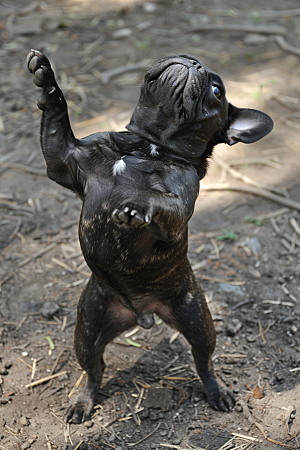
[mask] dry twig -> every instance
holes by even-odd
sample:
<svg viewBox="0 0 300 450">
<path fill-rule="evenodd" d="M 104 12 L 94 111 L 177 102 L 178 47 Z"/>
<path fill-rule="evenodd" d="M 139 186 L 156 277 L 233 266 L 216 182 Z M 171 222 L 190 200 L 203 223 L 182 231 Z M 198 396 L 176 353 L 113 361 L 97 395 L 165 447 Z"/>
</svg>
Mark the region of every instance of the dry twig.
<svg viewBox="0 0 300 450">
<path fill-rule="evenodd" d="M 253 33 L 259 34 L 280 35 L 285 35 L 287 32 L 285 28 L 281 26 L 263 25 L 236 24 L 222 24 L 210 23 L 206 24 L 204 23 L 199 27 L 191 28 L 190 31 L 194 33 L 197 32 L 202 32 L 211 31 L 216 32 L 221 31 L 230 32 Z"/>
<path fill-rule="evenodd" d="M 291 53 L 295 55 L 300 56 L 300 49 L 291 45 L 281 36 L 276 36 L 275 39 L 275 41 L 281 49 L 289 53 Z"/>
<path fill-rule="evenodd" d="M 266 438 L 267 438 L 266 434 L 262 426 L 256 422 L 255 421 L 253 418 L 247 405 L 243 400 L 240 400 L 236 403 L 238 404 L 242 407 L 244 415 L 249 422 L 257 427 L 262 433 L 265 439 Z"/>
<path fill-rule="evenodd" d="M 2 163 L 1 165 L 5 168 L 18 171 L 25 172 L 32 174 L 43 176 L 47 176 L 46 171 L 46 169 L 39 169 L 31 166 L 27 166 L 22 164 L 12 163 Z"/>
<path fill-rule="evenodd" d="M 33 259 L 35 259 L 43 255 L 57 246 L 57 243 L 53 243 L 47 246 L 35 253 L 22 260 L 19 264 L 18 262 L 18 267 L 22 267 L 28 263 Z"/>
<path fill-rule="evenodd" d="M 64 347 L 64 350 L 63 348 L 57 357 L 55 361 L 51 370 L 50 375 L 53 375 L 55 371 L 58 364 L 59 360 L 66 349 Z"/>
<path fill-rule="evenodd" d="M 25 384 L 25 388 L 27 388 L 35 386 L 41 384 L 54 378 L 56 378 L 67 373 L 67 371 L 65 371 L 49 376 L 43 378 L 35 381 L 26 385 Z"/>
<path fill-rule="evenodd" d="M 293 209 L 300 211 L 300 203 L 284 197 L 271 193 L 264 189 L 248 186 L 244 186 L 229 184 L 209 184 L 205 185 L 201 188 L 208 191 L 211 190 L 228 190 L 239 191 L 263 197 L 275 202 L 286 206 Z"/>
<path fill-rule="evenodd" d="M 161 421 L 154 430 L 146 436 L 137 442 L 135 443 L 130 443 L 129 442 L 128 447 L 133 447 L 139 444 L 150 437 L 151 436 L 158 430 L 161 425 Z"/>
<path fill-rule="evenodd" d="M 75 383 L 72 389 L 68 395 L 68 398 L 71 398 L 72 394 L 73 396 L 74 391 L 80 384 L 83 378 L 86 373 L 85 371 L 82 371 L 81 375 L 79 377 Z"/>
<path fill-rule="evenodd" d="M 291 449 L 292 450 L 296 450 L 294 449 L 296 448 L 291 446 L 278 441 L 270 438 L 266 438 L 268 441 L 284 447 L 287 448 Z"/>
<path fill-rule="evenodd" d="M 254 11 L 253 10 L 252 15 L 256 17 L 268 17 L 273 18 L 280 17 L 278 18 L 285 17 L 293 17 L 299 15 L 300 15 L 300 8 L 295 8 L 297 9 L 283 10 L 268 10 Z"/>
<path fill-rule="evenodd" d="M 100 74 L 102 83 L 107 84 L 114 78 L 129 72 L 145 71 L 150 62 L 150 60 L 146 60 L 136 64 L 118 67 L 110 69 Z"/>
<path fill-rule="evenodd" d="M 255 186 L 264 189 L 268 191 L 274 192 L 280 195 L 282 195 L 282 191 L 276 187 L 265 185 L 256 181 L 251 178 L 246 176 L 234 169 L 230 167 L 230 165 L 216 155 L 214 155 L 214 161 L 221 167 L 235 178 L 240 180 L 247 184 Z"/>
</svg>

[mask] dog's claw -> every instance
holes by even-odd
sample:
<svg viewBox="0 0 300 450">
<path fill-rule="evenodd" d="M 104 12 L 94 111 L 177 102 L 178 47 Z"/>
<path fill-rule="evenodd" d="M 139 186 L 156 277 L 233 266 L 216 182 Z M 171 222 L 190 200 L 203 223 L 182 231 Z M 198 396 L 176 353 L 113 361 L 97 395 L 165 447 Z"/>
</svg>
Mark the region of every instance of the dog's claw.
<svg viewBox="0 0 300 450">
<path fill-rule="evenodd" d="M 207 399 L 212 408 L 218 411 L 229 412 L 232 410 L 235 405 L 235 400 L 233 395 L 230 390 L 226 388 L 226 386 L 219 382 L 218 384 L 218 388 L 217 389 L 213 389 L 209 392 L 206 388 Z"/>
<path fill-rule="evenodd" d="M 114 221 L 125 228 L 135 228 L 141 226 L 146 225 L 150 223 L 150 215 L 143 212 L 143 208 L 138 207 L 133 205 L 134 204 L 129 204 L 124 207 L 119 209 L 115 209 L 112 214 L 112 217 Z"/>
<path fill-rule="evenodd" d="M 93 410 L 94 404 L 91 398 L 87 398 L 82 392 L 69 407 L 66 414 L 65 419 L 66 422 L 69 423 L 79 424 L 84 422 L 90 419 Z"/>
</svg>

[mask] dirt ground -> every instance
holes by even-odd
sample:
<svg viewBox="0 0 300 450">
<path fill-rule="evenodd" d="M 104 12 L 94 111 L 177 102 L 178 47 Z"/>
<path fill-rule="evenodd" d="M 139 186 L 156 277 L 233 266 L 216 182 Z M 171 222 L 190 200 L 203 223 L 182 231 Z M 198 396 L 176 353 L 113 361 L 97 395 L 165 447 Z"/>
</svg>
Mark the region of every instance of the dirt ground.
<svg viewBox="0 0 300 450">
<path fill-rule="evenodd" d="M 282 12 L 299 7 L 298 0 L 275 1 L 199 0 L 163 0 L 153 3 L 125 1 L 68 0 L 52 1 L 1 0 L 0 5 L 0 277 L 0 449 L 90 449 L 116 450 L 137 449 L 261 449 L 300 448 L 300 359 L 300 205 L 299 201 L 300 185 L 300 90 L 299 86 L 300 10 Z M 190 226 L 189 256 L 197 277 L 206 294 L 215 323 L 218 339 L 214 360 L 217 373 L 236 395 L 237 406 L 230 414 L 217 412 L 208 407 L 197 376 L 189 347 L 183 338 L 158 320 L 150 332 L 137 328 L 119 337 L 107 347 L 105 354 L 107 367 L 92 420 L 81 425 L 65 426 L 64 416 L 70 397 L 83 388 L 84 376 L 72 349 L 77 301 L 90 273 L 81 254 L 76 233 L 81 202 L 71 193 L 47 179 L 39 142 L 40 113 L 35 104 L 38 93 L 25 66 L 25 57 L 31 48 L 41 50 L 50 58 L 69 105 L 71 119 L 77 138 L 102 130 L 121 130 L 128 122 L 138 97 L 144 69 L 150 60 L 166 55 L 188 52 L 219 73 L 225 81 L 228 99 L 237 106 L 258 108 L 270 114 L 276 124 L 272 133 L 254 145 L 218 146 L 208 174 L 204 181 Z M 285 42 L 298 51 L 298 56 L 279 46 L 281 31 Z M 241 26 L 234 32 L 215 28 L 222 25 Z M 50 381 L 39 380 L 54 375 Z"/>
</svg>

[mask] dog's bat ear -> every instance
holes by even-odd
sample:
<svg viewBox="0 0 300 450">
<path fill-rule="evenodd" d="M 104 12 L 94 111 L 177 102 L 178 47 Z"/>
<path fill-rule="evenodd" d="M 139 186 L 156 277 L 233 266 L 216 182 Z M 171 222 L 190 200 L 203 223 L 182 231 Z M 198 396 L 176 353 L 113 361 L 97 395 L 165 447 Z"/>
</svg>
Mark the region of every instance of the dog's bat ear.
<svg viewBox="0 0 300 450">
<path fill-rule="evenodd" d="M 228 118 L 229 116 L 228 128 L 225 132 L 226 136 L 225 140 L 227 144 L 232 145 L 236 144 L 237 142 L 252 143 L 260 139 L 269 133 L 273 127 L 273 120 L 266 114 L 258 110 L 238 108 L 230 104 L 229 103 Z"/>
</svg>

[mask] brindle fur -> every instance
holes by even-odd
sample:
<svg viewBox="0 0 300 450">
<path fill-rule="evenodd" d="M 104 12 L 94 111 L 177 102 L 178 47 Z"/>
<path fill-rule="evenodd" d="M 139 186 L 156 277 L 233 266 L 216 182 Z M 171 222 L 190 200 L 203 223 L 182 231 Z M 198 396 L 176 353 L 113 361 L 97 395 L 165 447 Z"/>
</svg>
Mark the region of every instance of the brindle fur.
<svg viewBox="0 0 300 450">
<path fill-rule="evenodd" d="M 34 83 L 43 89 L 37 104 L 42 111 L 41 144 L 49 178 L 78 194 L 83 203 L 79 226 L 79 237 L 83 254 L 93 273 L 79 300 L 77 322 L 75 332 L 75 351 L 80 364 L 87 374 L 87 381 L 83 391 L 70 406 L 66 418 L 67 422 L 80 423 L 90 417 L 105 367 L 102 355 L 107 344 L 119 334 L 137 324 L 147 329 L 154 324 L 154 313 L 183 334 L 191 345 L 197 371 L 203 382 L 208 401 L 216 410 L 229 411 L 234 405 L 233 395 L 216 376 L 211 359 L 216 341 L 214 326 L 204 295 L 195 278 L 187 258 L 188 222 L 192 216 L 199 189 L 199 181 L 206 173 L 208 157 L 217 143 L 253 142 L 271 131 L 273 121 L 265 114 L 257 111 L 236 108 L 227 102 L 221 78 L 194 58 L 186 55 L 164 58 L 155 63 L 146 76 L 139 102 L 126 132 L 117 133 L 113 132 L 97 133 L 80 140 L 75 138 L 70 126 L 65 98 L 57 84 L 48 59 L 38 51 L 32 50 L 27 59 L 28 68 L 34 75 Z M 217 85 L 222 93 L 221 99 L 211 90 Z"/>
</svg>

